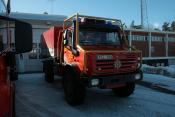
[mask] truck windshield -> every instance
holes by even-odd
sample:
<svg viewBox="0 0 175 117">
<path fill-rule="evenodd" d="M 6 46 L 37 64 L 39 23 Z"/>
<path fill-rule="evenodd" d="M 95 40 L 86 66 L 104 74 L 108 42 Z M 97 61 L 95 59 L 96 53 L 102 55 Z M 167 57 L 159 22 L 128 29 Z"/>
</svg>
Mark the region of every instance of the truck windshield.
<svg viewBox="0 0 175 117">
<path fill-rule="evenodd" d="M 79 41 L 80 45 L 120 45 L 120 40 L 118 32 L 114 31 L 116 32 L 112 31 L 106 31 L 102 30 L 104 31 L 98 30 L 88 30 L 84 29 L 86 30 L 80 30 L 79 33 Z"/>
</svg>

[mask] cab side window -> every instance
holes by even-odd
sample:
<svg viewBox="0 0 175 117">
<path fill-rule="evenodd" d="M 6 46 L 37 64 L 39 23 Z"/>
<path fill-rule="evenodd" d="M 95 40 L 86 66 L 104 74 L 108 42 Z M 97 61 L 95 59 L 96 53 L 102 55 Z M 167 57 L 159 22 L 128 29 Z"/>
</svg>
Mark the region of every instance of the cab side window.
<svg viewBox="0 0 175 117">
<path fill-rule="evenodd" d="M 66 38 L 67 36 L 67 43 L 68 41 L 67 45 L 71 50 L 72 44 L 72 32 L 70 31 L 68 31 Z"/>
</svg>

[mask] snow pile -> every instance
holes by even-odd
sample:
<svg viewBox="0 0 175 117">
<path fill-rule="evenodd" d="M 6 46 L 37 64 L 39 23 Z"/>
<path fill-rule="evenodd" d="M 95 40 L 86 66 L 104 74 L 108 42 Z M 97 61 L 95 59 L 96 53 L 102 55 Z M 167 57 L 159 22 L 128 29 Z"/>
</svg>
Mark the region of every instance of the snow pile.
<svg viewBox="0 0 175 117">
<path fill-rule="evenodd" d="M 151 66 L 144 64 L 142 66 L 142 71 L 146 73 L 156 74 L 160 74 L 161 69 L 162 68 L 158 67 Z"/>
<path fill-rule="evenodd" d="M 171 66 L 162 67 L 162 69 L 169 73 L 173 75 L 175 75 L 175 65 L 169 65 Z"/>
<path fill-rule="evenodd" d="M 144 77 L 144 79 L 142 79 L 146 82 L 147 82 L 151 83 L 153 87 L 155 86 L 156 87 L 160 87 L 166 89 L 170 91 L 175 91 L 175 79 L 173 78 L 172 78 L 165 76 L 154 74 L 146 74 L 145 72 Z"/>
<path fill-rule="evenodd" d="M 167 67 L 159 66 L 157 67 L 151 66 L 144 64 L 142 66 L 142 71 L 145 73 L 158 74 L 168 76 L 175 77 L 175 65 L 165 66 Z"/>
</svg>

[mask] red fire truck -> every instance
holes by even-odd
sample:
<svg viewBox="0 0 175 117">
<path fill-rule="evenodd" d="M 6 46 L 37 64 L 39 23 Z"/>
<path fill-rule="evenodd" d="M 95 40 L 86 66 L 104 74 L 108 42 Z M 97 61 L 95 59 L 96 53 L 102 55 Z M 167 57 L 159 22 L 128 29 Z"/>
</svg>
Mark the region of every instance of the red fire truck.
<svg viewBox="0 0 175 117">
<path fill-rule="evenodd" d="M 15 55 L 17 54 L 26 52 L 31 51 L 32 47 L 32 29 L 31 25 L 22 21 L 16 20 L 18 19 L 9 18 L 8 15 L 10 12 L 9 4 L 10 4 L 8 0 L 8 4 L 6 7 L 4 3 L 3 3 L 5 10 L 3 10 L 8 12 L 1 13 L 0 18 L 0 27 L 1 25 L 0 32 L 0 117 L 15 117 L 15 84 L 13 81 L 17 79 L 16 64 L 15 59 Z M 15 39 L 13 41 L 12 36 L 12 27 L 14 30 L 14 35 Z"/>
<path fill-rule="evenodd" d="M 121 21 L 115 19 L 87 16 L 76 14 L 71 17 L 64 20 L 63 27 L 54 27 L 43 33 L 42 38 L 42 56 L 46 58 L 43 62 L 43 70 L 45 73 L 45 80 L 48 82 L 54 82 L 54 74 L 58 75 L 62 75 L 63 86 L 66 100 L 70 105 L 77 105 L 82 103 L 85 97 L 86 87 L 95 87 L 112 89 L 113 93 L 121 97 L 126 97 L 130 95 L 134 92 L 135 86 L 135 82 L 142 79 L 142 71 L 140 70 L 142 57 L 141 51 L 136 50 L 131 47 L 129 47 L 123 30 Z"/>
</svg>

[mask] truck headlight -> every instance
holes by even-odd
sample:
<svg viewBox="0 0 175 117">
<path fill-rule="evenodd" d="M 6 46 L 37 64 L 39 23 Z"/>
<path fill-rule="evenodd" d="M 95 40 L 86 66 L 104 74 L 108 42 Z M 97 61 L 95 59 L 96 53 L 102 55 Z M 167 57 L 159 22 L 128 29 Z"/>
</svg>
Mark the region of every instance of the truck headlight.
<svg viewBox="0 0 175 117">
<path fill-rule="evenodd" d="M 142 64 L 141 61 L 141 57 L 138 57 L 137 59 L 138 61 L 137 68 L 140 68 Z"/>
<path fill-rule="evenodd" d="M 141 64 L 142 63 L 138 63 L 137 66 L 137 68 L 140 68 Z"/>
<path fill-rule="evenodd" d="M 141 73 L 140 75 L 139 73 L 135 75 L 135 80 L 137 80 L 141 79 Z"/>
<path fill-rule="evenodd" d="M 138 56 L 138 60 L 141 60 L 140 56 L 139 58 Z"/>
<path fill-rule="evenodd" d="M 92 79 L 91 82 L 92 87 L 93 86 L 97 86 L 99 83 L 99 79 Z"/>
</svg>

